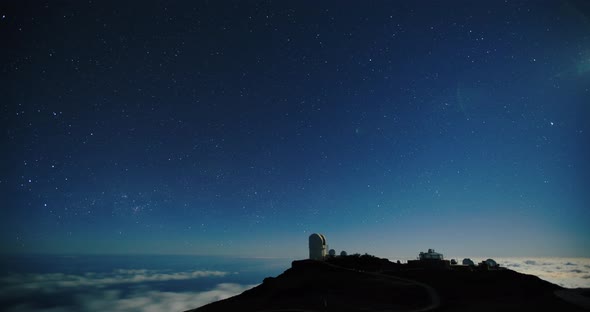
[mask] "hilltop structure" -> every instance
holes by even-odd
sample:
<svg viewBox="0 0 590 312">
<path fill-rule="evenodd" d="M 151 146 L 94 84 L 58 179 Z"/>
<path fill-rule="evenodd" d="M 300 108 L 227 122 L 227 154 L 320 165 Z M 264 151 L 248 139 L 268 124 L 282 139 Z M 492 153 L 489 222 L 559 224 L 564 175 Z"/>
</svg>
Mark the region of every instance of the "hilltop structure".
<svg viewBox="0 0 590 312">
<path fill-rule="evenodd" d="M 414 269 L 439 269 L 446 270 L 450 269 L 450 261 L 444 259 L 443 254 L 437 252 L 433 249 L 428 249 L 428 252 L 420 252 L 417 260 L 409 260 L 407 263 L 408 267 Z"/>
<path fill-rule="evenodd" d="M 323 234 L 315 233 L 309 236 L 309 259 L 314 260 L 322 260 L 326 257 L 326 253 L 327 247 L 326 240 Z"/>
<path fill-rule="evenodd" d="M 474 261 L 469 258 L 466 258 L 462 260 L 462 265 L 467 266 L 475 266 L 475 265 Z"/>
<path fill-rule="evenodd" d="M 428 252 L 420 252 L 419 255 L 419 260 L 443 260 L 443 254 L 435 252 L 435 250 L 433 249 L 428 249 Z"/>
</svg>

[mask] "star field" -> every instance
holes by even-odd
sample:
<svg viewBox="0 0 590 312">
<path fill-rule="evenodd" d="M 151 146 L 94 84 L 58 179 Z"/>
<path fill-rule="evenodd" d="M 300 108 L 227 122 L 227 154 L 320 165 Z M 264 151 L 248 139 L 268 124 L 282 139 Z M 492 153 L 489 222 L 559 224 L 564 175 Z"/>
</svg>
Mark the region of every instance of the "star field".
<svg viewBox="0 0 590 312">
<path fill-rule="evenodd" d="M 0 253 L 179 253 L 278 256 L 305 256 L 307 235 L 316 231 L 326 234 L 332 247 L 382 255 L 410 255 L 429 246 L 456 254 L 496 254 L 500 256 L 589 256 L 590 233 L 589 186 L 590 48 L 590 6 L 583 1 L 403 2 L 301 2 L 233 1 L 214 2 L 8 1 L 0 5 L 0 50 L 2 149 L 0 167 Z"/>
</svg>

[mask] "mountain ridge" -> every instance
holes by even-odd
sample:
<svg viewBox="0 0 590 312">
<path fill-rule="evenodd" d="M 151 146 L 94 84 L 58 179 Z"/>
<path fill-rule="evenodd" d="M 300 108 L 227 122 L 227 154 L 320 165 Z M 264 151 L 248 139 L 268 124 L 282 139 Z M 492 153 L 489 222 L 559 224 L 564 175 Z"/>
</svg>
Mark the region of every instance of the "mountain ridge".
<svg viewBox="0 0 590 312">
<path fill-rule="evenodd" d="M 278 276 L 265 278 L 261 284 L 236 296 L 215 302 L 189 311 L 194 312 L 238 311 L 402 311 L 407 312 L 430 311 L 518 311 L 536 309 L 547 311 L 585 311 L 582 305 L 571 304 L 572 300 L 565 301 L 572 291 L 543 280 L 533 275 L 522 274 L 505 268 L 491 268 L 483 266 L 453 266 L 449 269 L 411 267 L 407 265 L 368 255 L 355 255 L 344 257 L 328 257 L 326 261 L 306 260 L 294 260 L 291 267 Z M 558 291 L 567 295 L 555 296 Z"/>
</svg>

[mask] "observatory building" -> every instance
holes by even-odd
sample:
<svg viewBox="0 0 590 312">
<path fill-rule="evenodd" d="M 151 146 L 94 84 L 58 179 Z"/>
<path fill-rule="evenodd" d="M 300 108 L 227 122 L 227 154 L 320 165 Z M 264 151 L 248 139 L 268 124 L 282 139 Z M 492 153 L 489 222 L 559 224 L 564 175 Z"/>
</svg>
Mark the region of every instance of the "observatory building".
<svg viewBox="0 0 590 312">
<path fill-rule="evenodd" d="M 463 258 L 462 264 L 468 266 L 475 266 L 474 261 L 469 258 L 465 258 L 464 260 Z"/>
<path fill-rule="evenodd" d="M 487 270 L 492 270 L 499 269 L 500 267 L 495 260 L 491 259 L 486 259 L 488 260 L 482 261 L 479 265 L 480 269 Z"/>
<path fill-rule="evenodd" d="M 428 249 L 428 252 L 420 252 L 419 255 L 419 260 L 443 260 L 443 255 L 434 251 L 434 249 Z"/>
<path fill-rule="evenodd" d="M 450 269 L 450 261 L 444 259 L 443 255 L 441 253 L 437 253 L 434 249 L 428 249 L 428 252 L 420 252 L 419 255 L 418 260 L 409 260 L 407 263 L 410 268 L 431 269 L 441 269 L 443 270 Z"/>
<path fill-rule="evenodd" d="M 313 233 L 315 234 L 310 235 L 309 238 L 309 259 L 316 260 L 324 260 L 324 259 L 326 255 L 327 246 L 325 237 L 321 234 Z"/>
</svg>

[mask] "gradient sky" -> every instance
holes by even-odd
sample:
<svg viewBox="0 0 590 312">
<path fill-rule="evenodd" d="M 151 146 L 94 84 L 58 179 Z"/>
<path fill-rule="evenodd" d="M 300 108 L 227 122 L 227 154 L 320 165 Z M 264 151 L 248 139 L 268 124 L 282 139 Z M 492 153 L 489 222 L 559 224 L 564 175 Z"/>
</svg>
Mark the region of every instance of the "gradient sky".
<svg viewBox="0 0 590 312">
<path fill-rule="evenodd" d="M 583 1 L 321 1 L 29 1 L 11 0 L 0 3 L 0 119 L 2 134 L 0 161 L 0 253 L 139 253 L 306 257 L 308 234 L 323 232 L 334 249 L 387 256 L 414 256 L 421 250 L 435 248 L 446 254 L 506 256 L 590 256 L 590 3 Z"/>
</svg>

